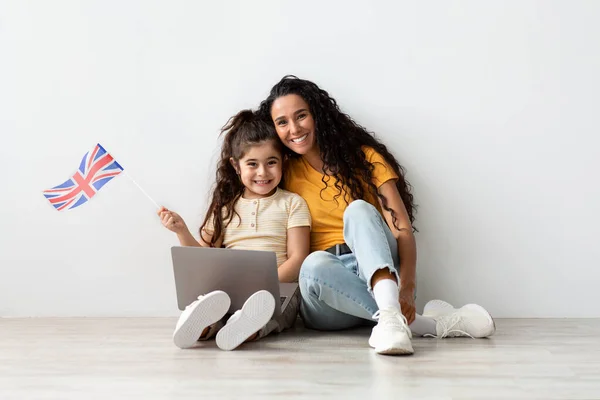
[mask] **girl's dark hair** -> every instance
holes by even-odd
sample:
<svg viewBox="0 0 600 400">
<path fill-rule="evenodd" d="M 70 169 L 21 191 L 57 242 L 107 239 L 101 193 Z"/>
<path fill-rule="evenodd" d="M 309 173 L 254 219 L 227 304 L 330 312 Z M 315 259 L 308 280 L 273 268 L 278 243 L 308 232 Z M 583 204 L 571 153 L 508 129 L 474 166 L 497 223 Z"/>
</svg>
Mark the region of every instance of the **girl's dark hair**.
<svg viewBox="0 0 600 400">
<path fill-rule="evenodd" d="M 231 159 L 237 163 L 251 146 L 271 140 L 278 150 L 283 154 L 283 146 L 277 135 L 272 123 L 267 122 L 251 110 L 242 110 L 236 115 L 230 118 L 220 131 L 223 138 L 221 154 L 217 165 L 216 180 L 212 193 L 212 199 L 200 230 L 200 236 L 212 216 L 213 224 L 210 228 L 214 231 L 209 245 L 213 247 L 231 221 L 233 216 L 237 214 L 234 209 L 234 204 L 244 192 L 244 186 L 235 168 L 231 163 Z"/>
<path fill-rule="evenodd" d="M 351 199 L 364 199 L 366 189 L 381 200 L 384 209 L 391 212 L 394 226 L 398 229 L 396 213 L 388 206 L 386 198 L 379 194 L 376 187 L 372 182 L 372 177 L 374 165 L 367 160 L 361 146 L 367 146 L 372 148 L 381 155 L 399 177 L 396 183 L 399 192 L 408 214 L 411 224 L 415 221 L 416 207 L 413 202 L 412 187 L 405 178 L 405 170 L 383 144 L 364 128 L 358 124 L 349 116 L 341 111 L 336 101 L 324 90 L 311 81 L 300 79 L 292 75 L 286 75 L 272 88 L 268 97 L 260 105 L 259 111 L 263 119 L 272 122 L 271 111 L 273 103 L 277 98 L 292 94 L 302 97 L 308 105 L 315 122 L 315 132 L 316 140 L 324 166 L 324 171 L 335 178 L 335 186 L 339 192 L 335 197 L 336 201 L 342 195 L 344 186 L 348 188 Z M 322 180 L 326 189 L 329 177 L 325 176 Z M 288 151 L 289 157 L 299 157 L 295 153 Z M 348 201 L 344 192 L 344 201 Z"/>
</svg>

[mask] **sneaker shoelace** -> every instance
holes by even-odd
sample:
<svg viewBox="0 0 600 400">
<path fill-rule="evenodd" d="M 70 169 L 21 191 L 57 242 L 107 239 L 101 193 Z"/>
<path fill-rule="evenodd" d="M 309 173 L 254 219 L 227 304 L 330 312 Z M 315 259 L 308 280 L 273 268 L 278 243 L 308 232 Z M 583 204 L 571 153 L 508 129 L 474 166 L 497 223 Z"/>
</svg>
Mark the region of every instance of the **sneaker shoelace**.
<svg viewBox="0 0 600 400">
<path fill-rule="evenodd" d="M 380 324 L 391 327 L 400 328 L 404 330 L 412 340 L 412 334 L 408 324 L 407 320 L 401 312 L 394 310 L 383 309 L 385 310 L 379 310 L 373 315 L 373 319 L 378 320 Z"/>
<path fill-rule="evenodd" d="M 459 325 L 463 317 L 457 312 L 456 312 L 446 317 L 439 318 L 437 322 L 441 324 L 443 328 L 440 336 L 439 334 L 439 338 L 454 337 L 459 335 L 468 337 L 473 338 L 473 336 L 461 329 Z"/>
</svg>

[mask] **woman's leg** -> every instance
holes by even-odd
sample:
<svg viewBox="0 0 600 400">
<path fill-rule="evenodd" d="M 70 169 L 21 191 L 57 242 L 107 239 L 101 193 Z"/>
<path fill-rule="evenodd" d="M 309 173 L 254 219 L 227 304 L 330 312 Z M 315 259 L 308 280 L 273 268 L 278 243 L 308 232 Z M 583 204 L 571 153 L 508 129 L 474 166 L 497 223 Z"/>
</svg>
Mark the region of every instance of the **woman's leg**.
<svg viewBox="0 0 600 400">
<path fill-rule="evenodd" d="M 358 200 L 351 203 L 346 209 L 344 215 L 344 240 L 350 248 L 357 261 L 357 272 L 360 278 L 366 283 L 368 294 L 374 297 L 378 310 L 373 318 L 379 320 L 373 330 L 368 343 L 376 352 L 382 354 L 412 354 L 411 332 L 406 320 L 401 312 L 399 300 L 399 259 L 397 251 L 397 242 L 378 210 L 366 201 Z"/>
<path fill-rule="evenodd" d="M 377 310 L 377 306 L 373 298 L 368 292 L 366 283 L 352 270 L 352 266 L 345 265 L 353 262 L 352 255 L 339 257 L 323 251 L 318 251 L 309 255 L 303 263 L 300 272 L 299 283 L 302 299 L 300 307 L 300 314 L 307 328 L 322 330 L 340 330 L 362 325 L 365 320 L 372 320 L 372 316 Z"/>
<path fill-rule="evenodd" d="M 397 241 L 378 210 L 366 201 L 356 200 L 349 205 L 344 214 L 344 240 L 355 256 L 358 263 L 358 272 L 363 281 L 367 283 L 367 290 L 372 294 L 372 283 L 373 275 L 382 269 L 387 270 L 397 283 L 399 283 L 399 258 L 397 248 Z"/>
<path fill-rule="evenodd" d="M 399 283 L 399 260 L 396 240 L 383 218 L 377 209 L 365 201 L 359 200 L 350 204 L 344 213 L 344 239 L 355 255 L 358 263 L 358 272 L 361 277 L 368 284 L 368 289 L 374 296 L 380 309 L 384 308 L 383 304 L 390 305 L 395 300 L 395 306 L 399 308 L 397 286 L 389 284 L 390 279 Z M 490 336 L 495 330 L 493 319 L 481 306 L 469 305 L 457 310 L 451 307 L 433 318 L 433 302 L 432 313 L 426 316 L 417 315 L 409 327 L 415 335 L 433 337 L 451 337 L 460 336 L 481 337 Z M 381 275 L 388 279 L 384 284 L 375 283 Z"/>
<path fill-rule="evenodd" d="M 310 254 L 302 264 L 299 281 L 302 300 L 300 307 L 300 314 L 307 328 L 322 330 L 340 330 L 362 325 L 367 321 L 373 321 L 373 316 L 379 308 L 367 283 L 375 272 L 381 268 L 386 268 L 397 277 L 398 258 L 396 240 L 376 209 L 364 201 L 354 201 L 348 208 L 344 217 L 346 239 L 352 242 L 347 244 L 352 248 L 357 239 L 364 242 L 365 235 L 369 242 L 374 241 L 377 246 L 354 246 L 365 261 L 362 265 L 358 263 L 356 253 L 345 255 L 338 257 L 327 252 L 319 251 Z M 398 301 L 398 292 L 393 297 Z M 361 227 L 365 227 L 366 236 Z M 373 216 L 380 216 L 378 220 Z"/>
</svg>

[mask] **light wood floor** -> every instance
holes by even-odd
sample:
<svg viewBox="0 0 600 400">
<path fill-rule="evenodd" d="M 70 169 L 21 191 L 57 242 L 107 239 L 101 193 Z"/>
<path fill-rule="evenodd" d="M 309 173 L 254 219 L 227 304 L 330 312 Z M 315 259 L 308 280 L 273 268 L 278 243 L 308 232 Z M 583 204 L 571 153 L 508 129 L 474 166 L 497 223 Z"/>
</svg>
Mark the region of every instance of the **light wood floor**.
<svg viewBox="0 0 600 400">
<path fill-rule="evenodd" d="M 232 352 L 220 351 L 213 342 L 194 350 L 180 350 L 171 343 L 171 335 L 175 320 L 170 318 L 119 319 L 115 318 L 83 318 L 79 319 L 0 319 L 0 399 L 146 399 L 276 398 L 415 399 L 469 398 L 476 399 L 510 398 L 569 399 L 600 399 L 600 319 L 580 320 L 497 320 L 498 335 L 488 340 L 454 339 L 415 339 L 413 343 L 416 353 L 408 358 L 375 355 L 367 344 L 369 329 L 363 329 L 338 333 L 323 333 L 306 330 L 302 327 L 243 346 Z"/>
</svg>

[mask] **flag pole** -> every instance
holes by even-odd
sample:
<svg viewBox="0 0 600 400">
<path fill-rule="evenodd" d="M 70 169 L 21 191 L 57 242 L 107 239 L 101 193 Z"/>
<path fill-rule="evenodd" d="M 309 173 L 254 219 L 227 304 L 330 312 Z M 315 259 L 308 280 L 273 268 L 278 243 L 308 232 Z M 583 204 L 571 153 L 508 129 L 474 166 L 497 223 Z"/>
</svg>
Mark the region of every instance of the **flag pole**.
<svg viewBox="0 0 600 400">
<path fill-rule="evenodd" d="M 156 207 L 158 209 L 160 208 L 158 204 L 149 196 L 135 180 L 123 169 L 122 172 L 123 170 L 124 175 L 128 177 L 138 188 Z"/>
</svg>

